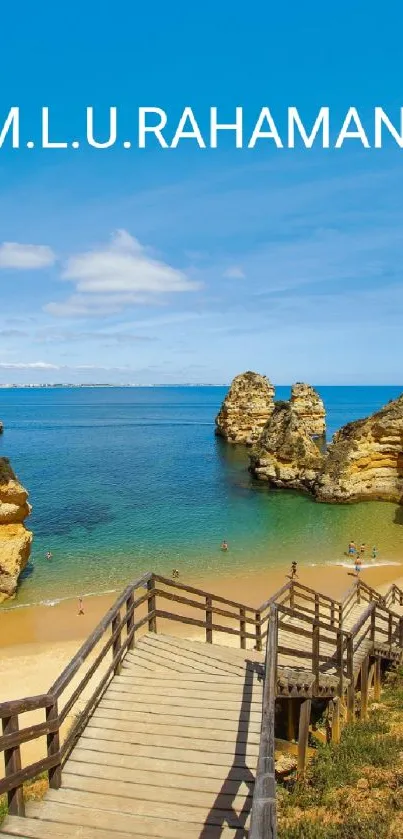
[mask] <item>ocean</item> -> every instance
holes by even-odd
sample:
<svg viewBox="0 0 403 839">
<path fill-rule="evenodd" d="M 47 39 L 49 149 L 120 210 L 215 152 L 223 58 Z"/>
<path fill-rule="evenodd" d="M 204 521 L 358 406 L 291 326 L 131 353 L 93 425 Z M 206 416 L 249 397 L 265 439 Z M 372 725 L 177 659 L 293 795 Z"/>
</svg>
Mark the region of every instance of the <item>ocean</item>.
<svg viewBox="0 0 403 839">
<path fill-rule="evenodd" d="M 342 562 L 349 539 L 378 545 L 380 562 L 399 561 L 403 555 L 402 511 L 393 504 L 372 502 L 341 506 L 317 504 L 308 497 L 291 491 L 272 491 L 250 478 L 246 449 L 230 446 L 214 435 L 214 418 L 226 392 L 226 387 L 197 387 L 0 389 L 0 417 L 6 429 L 0 439 L 0 456 L 8 456 L 19 478 L 30 493 L 32 514 L 27 524 L 34 533 L 33 553 L 15 600 L 5 608 L 118 589 L 148 569 L 170 575 L 174 567 L 187 577 L 235 573 L 288 565 L 295 559 L 304 565 Z M 364 417 L 401 393 L 401 387 L 318 387 L 327 408 L 328 436 L 348 421 Z M 291 388 L 276 387 L 276 399 L 287 399 Z M 219 551 L 223 538 L 229 542 L 229 553 Z M 54 555 L 50 562 L 45 557 L 48 550 Z"/>
</svg>

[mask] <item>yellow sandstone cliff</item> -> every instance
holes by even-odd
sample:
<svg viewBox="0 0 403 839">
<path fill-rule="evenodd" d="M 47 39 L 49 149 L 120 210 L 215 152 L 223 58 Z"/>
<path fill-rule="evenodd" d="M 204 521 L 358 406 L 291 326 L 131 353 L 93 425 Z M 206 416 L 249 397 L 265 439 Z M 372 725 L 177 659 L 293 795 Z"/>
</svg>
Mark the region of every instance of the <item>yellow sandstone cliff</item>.
<svg viewBox="0 0 403 839">
<path fill-rule="evenodd" d="M 403 497 L 403 394 L 398 399 L 391 401 L 379 411 L 364 419 L 347 424 L 336 433 L 329 448 L 323 470 L 319 473 L 315 488 L 315 496 L 319 501 L 342 502 L 377 499 L 402 503 Z"/>
<path fill-rule="evenodd" d="M 234 378 L 216 419 L 216 434 L 224 438 L 231 443 L 242 443 L 250 445 L 258 439 L 264 426 L 274 409 L 274 388 L 267 377 L 254 372 L 249 371 L 238 375 Z"/>
<path fill-rule="evenodd" d="M 32 540 L 32 533 L 26 529 L 23 523 L 30 512 L 30 506 L 27 500 L 29 495 L 17 479 L 7 458 L 0 458 L 0 603 L 14 595 L 17 588 L 19 575 L 26 565 L 29 559 Z"/>
</svg>

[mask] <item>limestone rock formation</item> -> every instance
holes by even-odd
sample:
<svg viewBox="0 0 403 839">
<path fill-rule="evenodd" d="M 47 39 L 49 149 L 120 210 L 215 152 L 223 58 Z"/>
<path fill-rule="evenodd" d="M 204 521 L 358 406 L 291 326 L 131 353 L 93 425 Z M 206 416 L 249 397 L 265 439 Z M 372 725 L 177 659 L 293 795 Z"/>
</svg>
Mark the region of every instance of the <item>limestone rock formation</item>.
<svg viewBox="0 0 403 839">
<path fill-rule="evenodd" d="M 23 522 L 30 512 L 30 507 L 27 501 L 28 495 L 26 491 L 18 481 L 7 459 L 0 457 L 0 602 L 14 595 L 17 587 L 19 575 L 28 562 L 32 540 L 32 533 L 25 529 Z"/>
<path fill-rule="evenodd" d="M 269 482 L 271 486 L 311 491 L 323 463 L 323 456 L 307 430 L 305 419 L 300 417 L 294 410 L 291 402 L 277 402 L 273 412 L 262 433 L 256 446 L 251 454 L 251 463 L 250 470 L 257 479 Z"/>
<path fill-rule="evenodd" d="M 274 388 L 267 377 L 254 372 L 250 371 L 237 375 L 233 380 L 216 419 L 216 433 L 232 443 L 242 443 L 251 445 L 258 439 L 264 426 L 274 409 Z"/>
<path fill-rule="evenodd" d="M 307 432 L 312 436 L 323 436 L 326 432 L 326 414 L 323 401 L 317 391 L 310 385 L 303 383 L 297 383 L 292 386 L 290 403 L 293 411 L 305 425 Z"/>
<path fill-rule="evenodd" d="M 402 504 L 403 496 L 403 394 L 397 399 L 389 402 L 384 408 L 365 419 L 349 423 L 336 433 L 328 450 L 326 460 L 314 488 L 315 495 L 319 501 L 342 502 L 374 499 L 393 501 Z"/>
</svg>

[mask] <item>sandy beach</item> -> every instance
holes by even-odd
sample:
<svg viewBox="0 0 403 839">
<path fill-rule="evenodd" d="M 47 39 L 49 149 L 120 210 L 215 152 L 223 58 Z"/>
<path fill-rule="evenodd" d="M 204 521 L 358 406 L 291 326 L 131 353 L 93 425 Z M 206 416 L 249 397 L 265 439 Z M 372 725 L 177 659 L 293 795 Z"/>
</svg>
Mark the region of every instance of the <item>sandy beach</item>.
<svg viewBox="0 0 403 839">
<path fill-rule="evenodd" d="M 2 677 L 0 687 L 0 701 L 31 694 L 45 692 L 82 643 L 116 599 L 118 593 L 84 598 L 84 615 L 78 615 L 78 603 L 76 599 L 65 600 L 52 606 L 30 606 L 0 611 L 0 662 Z M 256 608 L 287 581 L 284 568 L 262 572 L 245 573 L 228 577 L 224 576 L 208 577 L 180 577 L 180 581 Z M 300 567 L 298 579 L 303 583 L 339 600 L 352 582 L 352 569 L 340 566 Z M 383 565 L 362 570 L 362 579 L 375 588 L 388 587 L 392 582 L 403 583 L 403 566 Z M 189 631 L 188 627 L 175 623 L 171 629 L 172 633 Z"/>
</svg>

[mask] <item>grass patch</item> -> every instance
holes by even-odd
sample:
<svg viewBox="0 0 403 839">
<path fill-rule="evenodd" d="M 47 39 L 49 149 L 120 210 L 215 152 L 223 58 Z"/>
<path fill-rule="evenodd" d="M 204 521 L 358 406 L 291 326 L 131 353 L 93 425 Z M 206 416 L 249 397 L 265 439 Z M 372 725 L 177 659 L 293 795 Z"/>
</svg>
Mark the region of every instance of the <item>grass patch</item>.
<svg viewBox="0 0 403 839">
<path fill-rule="evenodd" d="M 308 769 L 306 782 L 278 788 L 278 809 L 279 839 L 403 839 L 403 667 L 399 667 L 388 675 L 382 696 L 382 702 L 372 708 L 367 722 L 358 721 L 344 727 L 339 745 L 319 744 L 314 758 Z"/>
</svg>

